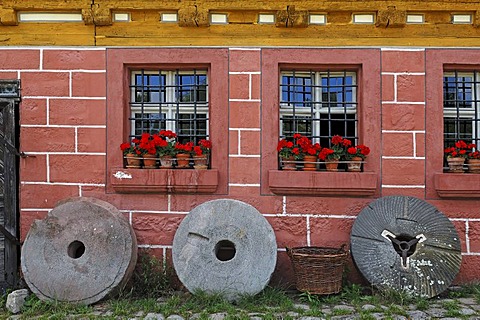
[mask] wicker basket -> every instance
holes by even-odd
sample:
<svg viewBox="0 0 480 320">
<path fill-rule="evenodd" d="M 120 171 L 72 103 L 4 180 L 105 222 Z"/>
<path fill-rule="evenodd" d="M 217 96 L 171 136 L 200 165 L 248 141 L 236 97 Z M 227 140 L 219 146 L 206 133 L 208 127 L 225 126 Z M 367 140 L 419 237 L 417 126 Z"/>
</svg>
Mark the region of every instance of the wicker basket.
<svg viewBox="0 0 480 320">
<path fill-rule="evenodd" d="M 332 294 L 340 292 L 342 285 L 342 277 L 347 253 L 342 245 L 342 248 L 306 247 L 287 248 L 287 252 L 291 260 L 295 274 L 297 290 L 314 294 Z"/>
</svg>

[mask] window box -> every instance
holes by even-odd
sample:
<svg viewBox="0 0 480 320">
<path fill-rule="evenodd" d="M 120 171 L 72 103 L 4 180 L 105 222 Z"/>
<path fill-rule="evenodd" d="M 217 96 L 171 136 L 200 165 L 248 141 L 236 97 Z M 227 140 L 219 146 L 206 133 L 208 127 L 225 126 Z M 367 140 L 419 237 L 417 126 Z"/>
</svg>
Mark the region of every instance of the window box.
<svg viewBox="0 0 480 320">
<path fill-rule="evenodd" d="M 437 193 L 440 197 L 445 198 L 480 198 L 480 174 L 470 174 L 466 173 L 462 174 L 454 173 L 437 173 L 434 177 L 434 186 Z"/>
<path fill-rule="evenodd" d="M 113 189 L 119 193 L 188 193 L 212 193 L 216 192 L 218 185 L 218 170 L 212 169 L 208 170 L 174 169 L 128 169 L 119 167 L 111 169 L 110 174 L 110 179 Z"/>
<path fill-rule="evenodd" d="M 373 172 L 318 172 L 292 171 L 270 170 L 268 178 L 270 191 L 275 194 L 284 195 L 303 195 L 326 196 L 373 196 L 377 190 L 377 182 L 378 174 Z"/>
</svg>

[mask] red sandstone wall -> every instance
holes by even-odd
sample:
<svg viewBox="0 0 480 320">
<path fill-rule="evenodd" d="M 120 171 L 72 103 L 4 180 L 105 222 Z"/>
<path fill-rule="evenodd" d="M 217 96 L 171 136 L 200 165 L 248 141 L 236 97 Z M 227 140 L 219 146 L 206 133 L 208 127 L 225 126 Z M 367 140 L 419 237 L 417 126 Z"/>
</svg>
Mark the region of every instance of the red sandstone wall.
<svg viewBox="0 0 480 320">
<path fill-rule="evenodd" d="M 279 248 L 279 255 L 275 280 L 284 282 L 291 279 L 292 272 L 284 248 L 303 245 L 336 246 L 349 242 L 349 233 L 355 218 L 362 208 L 379 196 L 394 195 L 408 195 L 427 200 L 446 214 L 456 226 L 462 241 L 463 265 L 457 281 L 462 283 L 480 279 L 480 222 L 480 206 L 478 200 L 463 199 L 453 200 L 440 199 L 429 182 L 436 173 L 427 166 L 431 154 L 438 154 L 425 143 L 427 134 L 433 135 L 433 139 L 442 139 L 438 126 L 431 124 L 427 127 L 427 107 L 441 112 L 441 105 L 428 105 L 427 93 L 426 50 L 378 49 L 377 62 L 380 66 L 381 89 L 377 112 L 381 117 L 381 126 L 367 129 L 382 134 L 377 150 L 380 166 L 373 169 L 379 172 L 379 186 L 375 197 L 325 197 L 279 196 L 261 191 L 266 182 L 262 178 L 261 138 L 270 133 L 261 130 L 262 116 L 262 51 L 258 49 L 228 49 L 228 78 L 229 86 L 228 107 L 229 117 L 228 140 L 228 193 L 220 195 L 136 194 L 118 194 L 106 191 L 107 179 L 106 167 L 107 149 L 106 49 L 62 49 L 38 48 L 0 50 L 0 78 L 21 79 L 22 86 L 20 150 L 30 155 L 20 162 L 21 236 L 24 240 L 32 220 L 44 217 L 59 199 L 74 196 L 92 196 L 108 201 L 125 213 L 134 227 L 140 248 L 152 248 L 156 254 L 169 257 L 174 232 L 184 216 L 194 207 L 205 201 L 217 198 L 233 198 L 250 203 L 264 214 L 275 230 Z M 475 182 L 480 186 L 480 177 Z"/>
</svg>

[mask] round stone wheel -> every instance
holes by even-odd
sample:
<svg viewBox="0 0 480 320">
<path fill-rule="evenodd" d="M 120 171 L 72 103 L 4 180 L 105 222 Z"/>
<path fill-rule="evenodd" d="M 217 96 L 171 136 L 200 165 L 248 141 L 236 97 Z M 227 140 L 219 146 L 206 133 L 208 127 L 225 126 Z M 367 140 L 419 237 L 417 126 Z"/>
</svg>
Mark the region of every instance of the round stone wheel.
<svg viewBox="0 0 480 320">
<path fill-rule="evenodd" d="M 199 290 L 209 293 L 220 293 L 228 300 L 233 301 L 244 295 L 255 295 L 265 288 L 269 281 L 276 265 L 277 248 L 275 235 L 273 229 L 264 217 L 252 206 L 241 201 L 221 199 L 203 203 L 192 210 L 181 223 L 174 237 L 172 254 L 174 267 L 179 279 L 190 292 L 194 293 Z"/>
<path fill-rule="evenodd" d="M 119 290 L 123 288 L 133 272 L 137 257 L 137 245 L 134 232 L 127 220 L 115 207 L 108 203 L 94 198 L 79 197 L 66 200 L 60 203 L 42 220 L 36 220 L 32 225 L 23 244 L 21 256 L 21 265 L 25 280 L 32 292 L 38 296 L 41 300 L 66 302 L 84 304 L 92 304 L 104 298 L 117 294 Z"/>
<path fill-rule="evenodd" d="M 433 206 L 422 200 L 413 197 L 397 196 L 391 196 L 378 199 L 362 210 L 354 223 L 351 234 L 351 252 L 355 263 L 359 270 L 370 283 L 382 291 L 391 289 L 411 295 L 425 297 L 434 297 L 447 289 L 459 271 L 461 263 L 461 246 L 458 234 L 454 226 L 447 217 Z"/>
</svg>

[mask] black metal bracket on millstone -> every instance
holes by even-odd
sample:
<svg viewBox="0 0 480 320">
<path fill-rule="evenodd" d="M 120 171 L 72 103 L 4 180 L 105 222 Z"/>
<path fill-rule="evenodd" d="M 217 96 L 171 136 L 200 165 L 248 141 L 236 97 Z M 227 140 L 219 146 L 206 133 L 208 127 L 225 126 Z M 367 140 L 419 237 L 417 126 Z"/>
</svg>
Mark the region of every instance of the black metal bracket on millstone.
<svg viewBox="0 0 480 320">
<path fill-rule="evenodd" d="M 356 266 L 366 279 L 380 290 L 394 290 L 406 293 L 414 296 L 433 297 L 447 289 L 459 271 L 462 257 L 459 236 L 454 226 L 447 217 L 433 206 L 424 201 L 413 197 L 395 196 L 381 198 L 371 203 L 360 212 L 353 226 L 351 234 L 351 253 Z"/>
<path fill-rule="evenodd" d="M 408 268 L 408 257 L 412 255 L 415 252 L 417 243 L 420 243 L 426 240 L 426 237 L 422 234 L 413 237 L 406 235 L 401 235 L 397 238 L 394 234 L 387 230 L 382 231 L 382 236 L 387 239 L 391 242 L 395 250 L 401 257 L 402 261 L 402 265 L 404 268 Z"/>
</svg>

